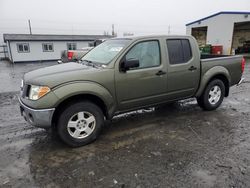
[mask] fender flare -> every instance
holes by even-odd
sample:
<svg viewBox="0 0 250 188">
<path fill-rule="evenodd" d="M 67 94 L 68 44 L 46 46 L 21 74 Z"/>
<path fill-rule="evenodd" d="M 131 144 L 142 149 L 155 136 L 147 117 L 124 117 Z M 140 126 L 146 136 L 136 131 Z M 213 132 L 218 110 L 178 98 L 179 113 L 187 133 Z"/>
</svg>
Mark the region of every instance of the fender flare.
<svg viewBox="0 0 250 188">
<path fill-rule="evenodd" d="M 99 84 L 94 82 L 86 81 L 79 81 L 75 82 L 71 82 L 65 83 L 54 88 L 53 89 L 54 94 L 57 96 L 58 100 L 56 104 L 55 105 L 56 107 L 64 101 L 72 97 L 79 95 L 92 95 L 102 100 L 106 107 L 108 115 L 111 116 L 114 112 L 116 108 L 116 105 L 115 100 L 111 93 L 106 88 Z"/>
</svg>

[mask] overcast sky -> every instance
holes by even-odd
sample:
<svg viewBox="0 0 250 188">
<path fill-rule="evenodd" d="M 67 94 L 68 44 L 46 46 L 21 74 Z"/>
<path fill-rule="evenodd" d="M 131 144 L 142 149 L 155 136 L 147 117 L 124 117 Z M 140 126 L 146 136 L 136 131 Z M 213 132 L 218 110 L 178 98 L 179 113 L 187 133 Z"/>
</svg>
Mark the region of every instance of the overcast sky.
<svg viewBox="0 0 250 188">
<path fill-rule="evenodd" d="M 185 24 L 198 19 L 202 18 L 220 11 L 250 11 L 250 0 L 0 0 L 0 44 L 2 41 L 2 33 L 29 33 L 28 24 L 28 19 L 31 19 L 32 31 L 35 34 L 103 34 L 104 31 L 108 31 L 111 35 L 111 26 L 113 23 L 118 36 L 122 36 L 124 32 L 134 33 L 135 35 L 158 34 L 168 34 L 170 29 L 170 34 L 185 34 Z"/>
</svg>

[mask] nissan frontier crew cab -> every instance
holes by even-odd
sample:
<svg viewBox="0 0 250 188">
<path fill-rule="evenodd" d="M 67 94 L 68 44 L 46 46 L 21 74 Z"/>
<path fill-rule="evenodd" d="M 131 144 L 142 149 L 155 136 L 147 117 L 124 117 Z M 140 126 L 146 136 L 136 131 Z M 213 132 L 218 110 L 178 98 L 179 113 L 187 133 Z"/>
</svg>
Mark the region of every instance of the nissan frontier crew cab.
<svg viewBox="0 0 250 188">
<path fill-rule="evenodd" d="M 74 147 L 85 145 L 95 140 L 99 135 L 105 120 L 111 119 L 114 115 L 134 110 L 180 100 L 192 97 L 196 97 L 198 103 L 201 108 L 205 110 L 213 110 L 219 107 L 225 97 L 229 96 L 229 88 L 234 85 L 241 83 L 241 79 L 244 69 L 245 61 L 242 56 L 201 56 L 196 40 L 191 36 L 149 36 L 145 37 L 125 38 L 117 38 L 108 40 L 93 49 L 89 52 L 81 59 L 81 63 L 74 63 L 62 64 L 39 69 L 25 74 L 22 82 L 21 91 L 21 95 L 19 99 L 21 112 L 26 121 L 35 126 L 45 128 L 53 127 L 57 130 L 60 137 L 67 144 Z"/>
</svg>

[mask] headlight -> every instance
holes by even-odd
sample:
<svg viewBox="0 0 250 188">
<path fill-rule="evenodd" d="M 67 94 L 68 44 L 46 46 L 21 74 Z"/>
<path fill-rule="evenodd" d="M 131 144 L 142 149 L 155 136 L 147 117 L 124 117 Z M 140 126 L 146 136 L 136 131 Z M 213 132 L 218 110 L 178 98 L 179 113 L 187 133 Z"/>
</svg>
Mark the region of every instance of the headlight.
<svg viewBox="0 0 250 188">
<path fill-rule="evenodd" d="M 29 99 L 33 100 L 37 100 L 45 95 L 50 92 L 50 88 L 46 86 L 39 86 L 31 85 L 29 93 Z"/>
</svg>

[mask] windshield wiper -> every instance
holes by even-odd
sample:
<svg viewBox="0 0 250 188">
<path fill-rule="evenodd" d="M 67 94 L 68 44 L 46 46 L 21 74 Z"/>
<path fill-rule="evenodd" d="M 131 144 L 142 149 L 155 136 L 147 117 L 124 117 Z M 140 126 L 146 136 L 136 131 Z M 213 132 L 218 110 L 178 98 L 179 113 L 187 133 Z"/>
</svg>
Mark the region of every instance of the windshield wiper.
<svg viewBox="0 0 250 188">
<path fill-rule="evenodd" d="M 93 62 L 89 60 L 82 60 L 82 64 L 89 66 L 96 67 L 94 68 L 98 68 L 101 66 L 99 66 Z M 84 63 L 85 62 L 87 63 Z"/>
</svg>

